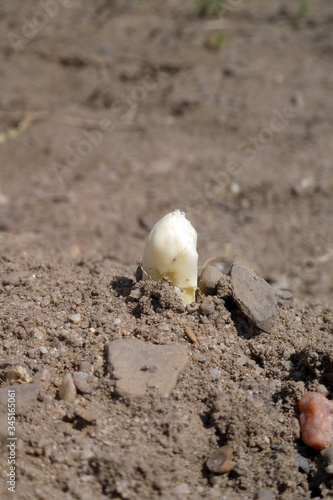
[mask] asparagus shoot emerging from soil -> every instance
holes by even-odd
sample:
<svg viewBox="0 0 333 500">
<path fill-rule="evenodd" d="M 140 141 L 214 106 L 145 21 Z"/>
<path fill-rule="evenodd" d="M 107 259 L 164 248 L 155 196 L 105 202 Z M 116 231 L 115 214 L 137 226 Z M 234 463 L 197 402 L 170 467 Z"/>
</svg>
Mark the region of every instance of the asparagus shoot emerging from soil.
<svg viewBox="0 0 333 500">
<path fill-rule="evenodd" d="M 154 281 L 158 281 L 164 276 L 169 277 L 176 291 L 183 300 L 184 305 L 188 305 L 195 301 L 195 291 L 197 287 L 197 277 L 198 255 L 196 250 L 197 238 L 197 234 L 191 223 L 185 218 L 185 214 L 181 210 L 176 210 L 164 216 L 154 227 L 149 234 L 146 244 L 143 261 L 144 279 L 152 278 Z"/>
</svg>

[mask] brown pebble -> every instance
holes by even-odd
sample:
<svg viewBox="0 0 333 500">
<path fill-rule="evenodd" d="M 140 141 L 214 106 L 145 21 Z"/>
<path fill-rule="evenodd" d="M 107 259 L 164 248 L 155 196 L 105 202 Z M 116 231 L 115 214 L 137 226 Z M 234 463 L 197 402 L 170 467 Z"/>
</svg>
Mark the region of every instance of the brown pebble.
<svg viewBox="0 0 333 500">
<path fill-rule="evenodd" d="M 292 430 L 294 439 L 299 439 L 300 437 L 300 424 L 298 419 L 296 418 L 292 418 Z"/>
<path fill-rule="evenodd" d="M 212 472 L 219 474 L 230 472 L 233 468 L 232 457 L 233 449 L 230 445 L 226 445 L 221 447 L 212 454 L 208 459 L 206 463 L 207 468 Z"/>
<path fill-rule="evenodd" d="M 200 305 L 200 314 L 202 315 L 209 316 L 215 313 L 215 306 L 213 300 L 209 297 L 205 297 Z"/>
<path fill-rule="evenodd" d="M 206 295 L 215 295 L 217 291 L 217 287 L 218 283 L 222 276 L 221 271 L 214 266 L 206 266 L 199 277 L 198 284 L 199 289 Z"/>
<path fill-rule="evenodd" d="M 198 340 L 195 334 L 189 326 L 185 325 L 184 330 L 187 337 L 191 342 L 196 343 L 198 342 Z"/>
<path fill-rule="evenodd" d="M 197 303 L 193 302 L 194 303 L 189 304 L 186 306 L 186 310 L 188 313 L 192 313 L 198 310 L 199 309 L 199 305 Z"/>
</svg>

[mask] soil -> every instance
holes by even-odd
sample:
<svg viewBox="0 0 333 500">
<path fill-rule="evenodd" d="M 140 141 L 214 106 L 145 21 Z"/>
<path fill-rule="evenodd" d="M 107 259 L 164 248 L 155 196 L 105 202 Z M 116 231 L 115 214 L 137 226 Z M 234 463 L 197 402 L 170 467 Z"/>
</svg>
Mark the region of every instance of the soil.
<svg viewBox="0 0 333 500">
<path fill-rule="evenodd" d="M 1 448 L 1 499 L 119 499 L 292 499 L 333 498 L 333 478 L 320 453 L 304 445 L 297 436 L 298 400 L 305 391 L 315 390 L 331 398 L 333 364 L 333 248 L 332 219 L 333 13 L 331 0 L 265 2 L 258 0 L 209 2 L 211 9 L 206 13 L 195 1 L 51 0 L 45 2 L 2 0 L 0 7 L 0 169 L 0 361 L 23 364 L 33 377 L 45 370 L 42 392 L 17 415 L 16 491 L 8 491 L 7 421 L 0 420 Z M 226 274 L 234 261 L 250 267 L 276 289 L 292 291 L 295 304 L 282 303 L 272 333 L 261 332 L 242 317 L 230 296 L 213 295 L 214 313 L 183 310 L 170 284 L 136 283 L 135 275 L 149 230 L 165 213 L 181 208 L 198 232 L 199 263 L 202 269 L 208 260 Z M 114 395 L 114 382 L 106 367 L 105 344 L 119 338 L 136 338 L 149 343 L 185 345 L 191 359 L 170 396 L 160 398 L 152 389 L 142 398 L 127 400 Z M 92 393 L 77 395 L 73 403 L 60 400 L 58 392 L 65 374 L 86 371 Z M 208 458 L 224 444 L 233 447 L 233 470 L 223 474 L 210 473 L 205 464 Z M 184 327 L 190 328 L 199 341 L 191 343 Z M 140 299 L 129 295 L 140 287 Z"/>
</svg>

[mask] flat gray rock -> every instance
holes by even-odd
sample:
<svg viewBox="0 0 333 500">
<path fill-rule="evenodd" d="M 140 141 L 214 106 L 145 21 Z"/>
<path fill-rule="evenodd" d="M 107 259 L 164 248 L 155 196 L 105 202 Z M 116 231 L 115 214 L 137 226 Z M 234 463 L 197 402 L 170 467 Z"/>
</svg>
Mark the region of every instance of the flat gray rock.
<svg viewBox="0 0 333 500">
<path fill-rule="evenodd" d="M 175 387 L 180 374 L 184 369 L 188 362 L 188 356 L 186 347 L 177 345 L 154 345 L 135 339 L 121 339 L 110 342 L 106 346 L 106 351 L 108 370 L 116 380 L 115 389 L 116 394 L 125 398 L 130 399 L 144 396 L 147 389 L 155 389 L 158 395 L 170 394 Z"/>
<path fill-rule="evenodd" d="M 244 315 L 260 329 L 266 332 L 270 333 L 272 329 L 277 316 L 277 299 L 273 289 L 266 281 L 256 275 L 254 271 L 237 263 L 233 263 L 230 271 L 233 293 L 233 298 Z"/>
</svg>

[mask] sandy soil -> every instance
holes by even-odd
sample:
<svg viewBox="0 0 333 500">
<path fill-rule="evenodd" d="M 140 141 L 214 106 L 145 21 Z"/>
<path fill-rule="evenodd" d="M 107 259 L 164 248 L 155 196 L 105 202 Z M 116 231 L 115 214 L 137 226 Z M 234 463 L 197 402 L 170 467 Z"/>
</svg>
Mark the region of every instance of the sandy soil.
<svg viewBox="0 0 333 500">
<path fill-rule="evenodd" d="M 229 499 L 291 499 L 332 498 L 332 479 L 320 453 L 305 446 L 294 434 L 298 398 L 308 390 L 316 390 L 330 397 L 332 389 L 333 253 L 332 215 L 333 11 L 330 0 L 274 2 L 225 0 L 217 15 L 200 15 L 196 1 L 51 0 L 37 3 L 30 0 L 2 0 L 0 7 L 0 316 L 0 360 L 25 364 L 32 376 L 45 368 L 50 375 L 37 399 L 26 405 L 17 418 L 16 493 L 8 492 L 6 481 L 9 466 L 6 450 L 7 421 L 1 420 L 1 498 L 36 499 Z M 253 269 L 275 288 L 292 291 L 296 306 L 280 305 L 277 323 L 271 334 L 254 329 L 240 314 L 230 298 L 214 295 L 214 314 L 183 311 L 169 284 L 143 286 L 137 301 L 127 296 L 137 287 L 135 275 L 149 230 L 163 215 L 177 208 L 183 209 L 197 231 L 200 267 L 210 260 L 225 274 L 235 260 Z M 106 369 L 105 344 L 119 338 L 137 338 L 149 343 L 185 345 L 191 360 L 170 397 L 161 399 L 152 390 L 142 399 L 127 401 L 114 395 L 114 382 Z M 64 375 L 80 371 L 88 373 L 92 393 L 78 395 L 72 404 L 59 399 L 58 390 Z M 227 444 L 233 446 L 233 469 L 222 476 L 209 472 L 204 463 L 218 447 Z M 98 415 L 92 423 L 79 416 L 83 408 Z M 184 331 L 189 325 L 200 341 L 191 344 Z M 71 319 L 73 314 L 81 314 L 78 324 Z"/>
</svg>

